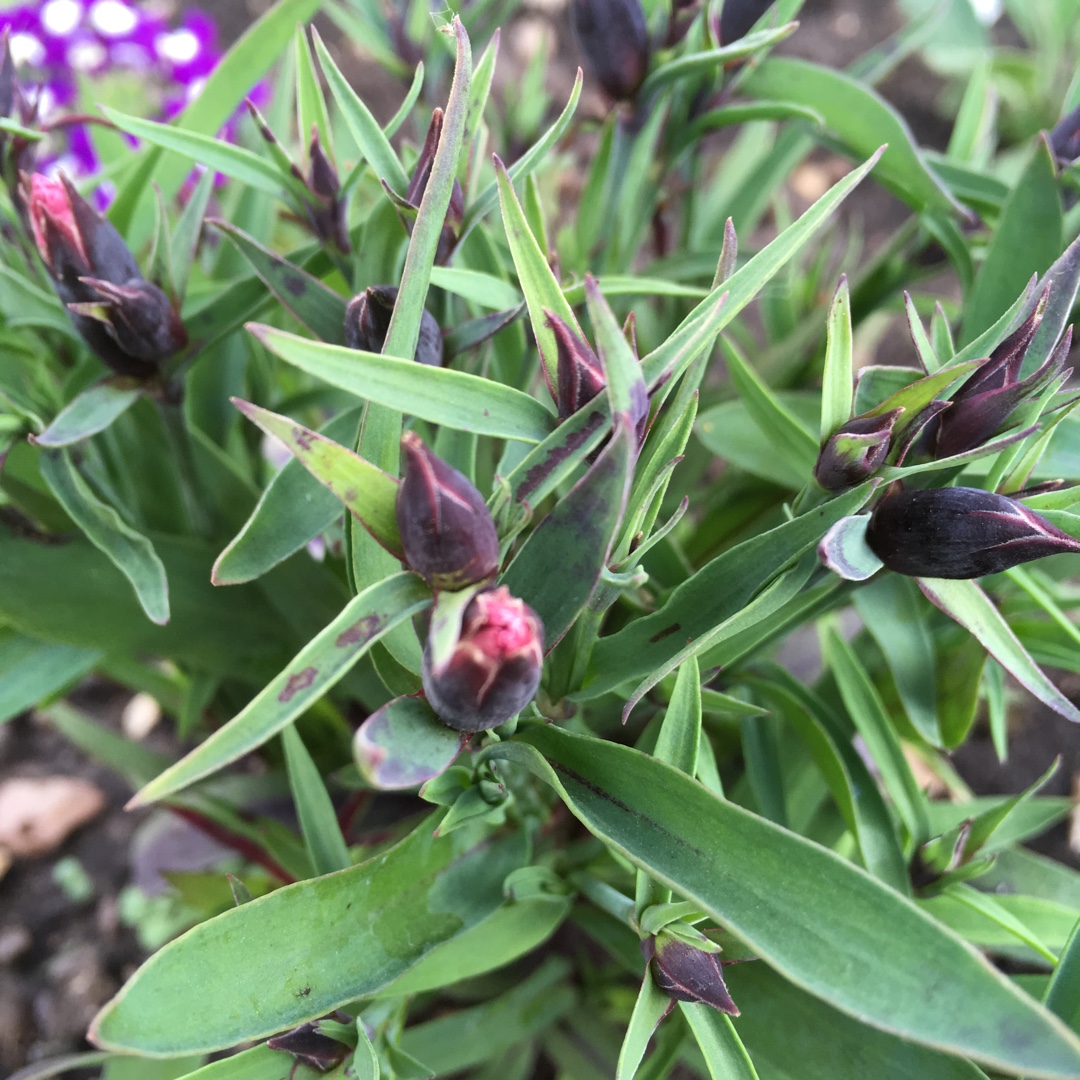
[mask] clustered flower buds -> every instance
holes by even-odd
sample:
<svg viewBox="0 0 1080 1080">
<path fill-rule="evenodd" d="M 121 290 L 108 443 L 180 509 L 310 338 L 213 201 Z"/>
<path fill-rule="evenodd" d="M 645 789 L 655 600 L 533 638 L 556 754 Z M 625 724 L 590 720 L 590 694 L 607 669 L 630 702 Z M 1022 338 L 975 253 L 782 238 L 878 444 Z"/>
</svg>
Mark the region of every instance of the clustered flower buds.
<svg viewBox="0 0 1080 1080">
<path fill-rule="evenodd" d="M 382 353 L 398 293 L 396 286 L 371 286 L 350 301 L 346 309 L 345 326 L 345 343 L 350 348 L 369 352 Z M 414 357 L 416 362 L 433 366 L 442 366 L 444 354 L 442 332 L 436 320 L 426 309 L 422 313 L 417 345 Z"/>
<path fill-rule="evenodd" d="M 956 487 L 892 492 L 874 508 L 865 537 L 870 548 L 888 568 L 905 575 L 938 578 L 965 579 L 996 573 L 1025 562 L 1063 552 L 1080 552 L 1079 542 L 1015 499 L 979 489 Z"/>
<path fill-rule="evenodd" d="M 984 444 L 1000 430 L 1019 407 L 1037 395 L 1055 378 L 1062 373 L 1071 344 L 1072 328 L 1068 329 L 1048 359 L 1025 379 L 1019 377 L 1027 350 L 1039 327 L 1044 309 L 1041 304 L 1034 314 L 996 349 L 988 360 L 977 368 L 953 395 L 949 407 L 935 419 L 936 435 L 935 451 L 938 458 L 953 456 Z"/>
<path fill-rule="evenodd" d="M 481 731 L 495 727 L 518 713 L 534 696 L 539 684 L 543 659 L 543 628 L 537 614 L 503 586 L 478 593 L 465 609 L 460 636 L 447 662 L 439 667 L 433 664 L 430 639 L 425 649 L 422 673 L 424 689 L 430 703 L 443 721 L 459 731 Z"/>
<path fill-rule="evenodd" d="M 396 501 L 396 515 L 406 564 L 438 591 L 454 592 L 482 586 L 465 606 L 457 636 L 445 658 L 435 658 L 430 635 L 423 653 L 422 682 L 430 705 L 447 725 L 461 731 L 482 731 L 497 726 L 517 714 L 535 695 L 543 669 L 544 626 L 534 611 L 504 587 L 484 587 L 497 575 L 500 559 L 499 542 L 494 522 L 481 494 L 468 479 L 429 450 L 415 433 L 406 433 L 401 441 L 406 464 Z"/>
<path fill-rule="evenodd" d="M 642 950 L 649 964 L 653 979 L 658 988 L 674 1000 L 708 1005 L 730 1016 L 738 1016 L 740 1011 L 730 996 L 723 978 L 721 962 L 718 955 L 703 950 L 669 933 L 661 932 L 658 936 L 645 939 L 642 943 Z"/>
<path fill-rule="evenodd" d="M 159 366 L 187 343 L 186 331 L 172 302 L 158 286 L 144 279 L 136 261 L 116 229 L 83 199 L 66 176 L 55 179 L 39 174 L 23 175 L 20 196 L 34 240 L 59 297 L 67 305 L 76 329 L 98 356 L 118 374 L 147 378 L 155 374 Z"/>
<path fill-rule="evenodd" d="M 572 0 L 571 13 L 574 29 L 589 70 L 608 94 L 617 101 L 632 100 L 646 77 L 651 53 L 647 26 L 640 0 Z"/>
</svg>

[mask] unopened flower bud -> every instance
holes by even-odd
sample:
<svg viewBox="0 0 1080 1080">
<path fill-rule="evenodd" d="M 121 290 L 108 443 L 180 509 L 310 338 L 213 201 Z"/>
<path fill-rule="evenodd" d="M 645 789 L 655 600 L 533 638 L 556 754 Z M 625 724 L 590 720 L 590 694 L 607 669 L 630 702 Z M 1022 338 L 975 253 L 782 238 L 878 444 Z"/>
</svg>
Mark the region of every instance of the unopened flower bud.
<svg viewBox="0 0 1080 1080">
<path fill-rule="evenodd" d="M 574 29 L 588 68 L 606 92 L 617 101 L 633 99 L 647 73 L 651 50 L 645 17 L 640 0 L 571 0 L 571 13 Z"/>
<path fill-rule="evenodd" d="M 575 413 L 599 394 L 606 387 L 606 379 L 598 357 L 591 347 L 564 320 L 546 309 L 544 313 L 548 325 L 555 335 L 557 351 L 557 383 L 555 397 L 559 418 L 565 419 Z"/>
<path fill-rule="evenodd" d="M 428 184 L 442 132 L 444 115 L 442 109 L 436 108 L 433 113 L 425 140 L 405 195 L 405 200 L 418 209 L 421 203 Z M 446 262 L 455 247 L 464 215 L 464 194 L 459 181 L 455 178 L 452 185 L 450 198 L 435 257 L 436 264 L 441 265 Z"/>
<path fill-rule="evenodd" d="M 991 357 L 971 374 L 954 394 L 949 407 L 937 417 L 936 454 L 939 458 L 952 456 L 980 446 L 991 438 L 1020 406 L 1037 395 L 1062 372 L 1071 342 L 1071 327 L 1045 362 L 1025 379 L 1019 378 L 1025 355 L 1041 321 L 1043 309 L 1041 304 L 1036 312 L 994 351 Z"/>
<path fill-rule="evenodd" d="M 399 486 L 396 503 L 396 515 L 406 563 L 435 589 L 458 590 L 494 577 L 499 565 L 499 543 L 493 519 L 481 494 L 468 479 L 429 450 L 415 433 L 407 432 L 400 443 L 405 454 L 404 476 Z"/>
<path fill-rule="evenodd" d="M 81 197 L 67 178 L 53 179 L 37 173 L 31 177 L 24 176 L 21 193 L 33 238 L 61 300 L 68 306 L 75 328 L 102 360 L 119 374 L 147 377 L 163 362 L 185 345 L 188 337 L 173 304 L 159 287 L 144 279 L 135 259 L 118 232 Z"/>
<path fill-rule="evenodd" d="M 1080 159 L 1080 105 L 1079 105 L 1060 120 L 1049 133 L 1048 138 L 1051 149 L 1055 157 L 1063 167 Z"/>
<path fill-rule="evenodd" d="M 287 1032 L 269 1039 L 266 1044 L 269 1049 L 284 1052 L 291 1055 L 296 1062 L 324 1072 L 340 1064 L 350 1051 L 349 1046 L 320 1032 L 319 1021 L 313 1021 L 301 1025 Z M 344 1013 L 335 1013 L 329 1018 L 339 1022 L 349 1019 Z"/>
<path fill-rule="evenodd" d="M 345 329 L 345 342 L 348 347 L 369 352 L 382 353 L 399 289 L 394 286 L 372 286 L 351 300 L 346 308 Z M 443 340 L 440 328 L 434 317 L 425 309 L 422 313 L 417 347 L 414 356 L 416 362 L 433 366 L 441 366 L 443 362 Z"/>
<path fill-rule="evenodd" d="M 827 441 L 820 454 L 814 469 L 814 477 L 825 491 L 838 492 L 855 486 L 872 476 L 884 462 L 891 447 L 893 426 L 904 410 L 899 408 L 880 415 L 859 416 L 842 425 Z"/>
<path fill-rule="evenodd" d="M 1063 552 L 1080 552 L 1080 542 L 1016 500 L 981 489 L 956 487 L 894 492 L 882 500 L 873 511 L 865 537 L 870 548 L 888 568 L 905 575 L 935 578 L 966 579 L 997 573 L 1024 562 Z"/>
<path fill-rule="evenodd" d="M 721 45 L 728 45 L 746 36 L 757 22 L 773 4 L 776 0 L 725 0 L 721 11 L 717 35 Z"/>
<path fill-rule="evenodd" d="M 446 663 L 436 669 L 433 664 L 430 638 L 425 648 L 422 669 L 423 686 L 429 702 L 439 716 L 448 726 L 460 731 L 482 731 L 495 727 L 516 715 L 534 696 L 539 684 L 543 660 L 543 627 L 536 613 L 504 586 L 478 593 L 465 609 L 459 638 Z"/>
<path fill-rule="evenodd" d="M 309 149 L 310 169 L 306 184 L 311 194 L 306 210 L 313 232 L 321 239 L 336 246 L 343 253 L 349 253 L 351 247 L 347 225 L 345 201 L 340 197 L 340 181 L 337 171 L 323 149 L 316 129 L 313 133 Z"/>
<path fill-rule="evenodd" d="M 739 1011 L 727 989 L 722 973 L 722 966 L 717 954 L 707 952 L 673 935 L 661 932 L 658 936 L 646 939 L 642 944 L 642 950 L 649 962 L 653 979 L 659 989 L 675 1000 L 708 1005 L 730 1016 L 739 1016 Z"/>
</svg>

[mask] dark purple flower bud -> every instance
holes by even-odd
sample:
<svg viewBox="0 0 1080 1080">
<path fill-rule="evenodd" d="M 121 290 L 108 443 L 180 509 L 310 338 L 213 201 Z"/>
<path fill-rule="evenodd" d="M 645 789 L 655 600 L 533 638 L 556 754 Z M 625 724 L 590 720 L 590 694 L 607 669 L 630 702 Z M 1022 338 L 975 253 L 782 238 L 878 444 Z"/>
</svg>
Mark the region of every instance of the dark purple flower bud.
<svg viewBox="0 0 1080 1080">
<path fill-rule="evenodd" d="M 350 1047 L 339 1041 L 321 1033 L 318 1029 L 319 1021 L 312 1021 L 301 1025 L 283 1034 L 269 1039 L 266 1044 L 269 1049 L 280 1051 L 290 1054 L 297 1062 L 323 1072 L 328 1071 L 341 1063 L 350 1051 Z M 349 1018 L 344 1014 L 336 1013 L 332 1017 L 346 1022 Z"/>
<path fill-rule="evenodd" d="M 351 300 L 346 308 L 345 329 L 345 342 L 348 347 L 369 352 L 382 353 L 398 293 L 396 286 L 372 286 Z M 426 310 L 422 314 L 417 346 L 414 356 L 416 362 L 433 366 L 442 366 L 444 353 L 442 333 L 436 319 Z"/>
<path fill-rule="evenodd" d="M 728 45 L 744 37 L 773 4 L 776 0 L 725 0 L 721 11 L 717 36 L 721 45 Z"/>
<path fill-rule="evenodd" d="M 1063 552 L 1080 552 L 1080 543 L 1016 500 L 979 489 L 957 487 L 894 492 L 883 499 L 872 512 L 866 535 L 868 546 L 888 568 L 905 575 L 935 578 L 966 579 L 997 573 L 1024 562 Z"/>
<path fill-rule="evenodd" d="M 481 494 L 468 479 L 429 450 L 414 432 L 406 432 L 401 442 L 405 457 L 404 475 L 399 487 L 396 502 L 396 516 L 406 563 L 435 589 L 458 590 L 494 577 L 499 565 L 499 543 L 494 522 Z"/>
<path fill-rule="evenodd" d="M 1062 372 L 1071 343 L 1071 326 L 1043 365 L 1022 381 L 1019 377 L 1026 352 L 1041 322 L 1044 307 L 1041 303 L 1035 313 L 994 351 L 993 355 L 970 375 L 952 397 L 950 407 L 937 418 L 936 457 L 943 458 L 958 454 L 982 445 L 998 432 L 1019 407 L 1037 395 Z"/>
<path fill-rule="evenodd" d="M 430 638 L 425 648 L 422 671 L 423 684 L 429 703 L 448 726 L 461 731 L 482 731 L 495 727 L 516 715 L 534 696 L 539 684 L 543 661 L 543 626 L 537 614 L 521 600 L 513 597 L 505 586 L 478 593 L 465 609 L 459 638 L 447 662 L 436 670 L 433 665 Z"/>
<path fill-rule="evenodd" d="M 346 206 L 340 195 L 340 180 L 336 169 L 322 148 L 317 129 L 313 133 L 309 149 L 310 171 L 306 183 L 311 193 L 311 198 L 307 207 L 307 215 L 313 231 L 320 239 L 333 244 L 342 252 L 348 254 L 351 248 L 346 219 Z"/>
<path fill-rule="evenodd" d="M 629 100 L 634 97 L 646 76 L 651 52 L 645 17 L 640 0 L 571 0 L 571 13 L 574 29 L 588 69 L 608 94 L 617 101 Z"/>
<path fill-rule="evenodd" d="M 825 491 L 838 492 L 853 487 L 872 476 L 885 461 L 891 447 L 893 426 L 905 409 L 899 408 L 884 414 L 859 416 L 842 425 L 827 441 L 820 454 L 814 470 L 815 478 Z"/>
<path fill-rule="evenodd" d="M 708 1005 L 730 1016 L 739 1016 L 739 1011 L 727 989 L 722 973 L 722 966 L 718 955 L 706 952 L 673 935 L 661 932 L 657 937 L 646 939 L 642 944 L 642 950 L 650 964 L 651 972 L 656 986 L 675 1000 Z"/>
<path fill-rule="evenodd" d="M 1077 107 L 1060 120 L 1049 133 L 1049 143 L 1052 151 L 1058 162 L 1064 166 L 1080 159 L 1080 106 Z"/>
<path fill-rule="evenodd" d="M 118 232 L 80 196 L 66 176 L 54 180 L 41 174 L 23 175 L 21 194 L 32 235 L 61 300 L 68 306 L 75 327 L 99 357 L 119 374 L 147 377 L 188 342 L 186 332 L 172 303 L 159 287 L 144 279 L 137 263 Z"/>
<path fill-rule="evenodd" d="M 606 387 L 606 379 L 598 357 L 591 347 L 564 320 L 546 309 L 544 313 L 548 325 L 555 335 L 557 350 L 557 386 L 554 395 L 560 419 L 566 419 L 596 397 Z"/>
<path fill-rule="evenodd" d="M 443 109 L 437 108 L 433 113 L 425 141 L 405 195 L 406 201 L 416 208 L 420 206 L 429 181 L 443 126 Z M 464 215 L 464 193 L 456 177 L 452 186 L 450 199 L 436 254 L 436 264 L 441 265 L 446 262 L 455 247 Z"/>
</svg>

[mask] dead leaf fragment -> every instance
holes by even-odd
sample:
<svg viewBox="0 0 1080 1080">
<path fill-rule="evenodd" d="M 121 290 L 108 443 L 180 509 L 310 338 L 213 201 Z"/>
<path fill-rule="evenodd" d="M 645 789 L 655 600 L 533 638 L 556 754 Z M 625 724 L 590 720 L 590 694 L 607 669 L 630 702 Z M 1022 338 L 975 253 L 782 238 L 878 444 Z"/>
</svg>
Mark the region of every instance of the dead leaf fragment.
<svg viewBox="0 0 1080 1080">
<path fill-rule="evenodd" d="M 0 845 L 16 857 L 29 857 L 45 854 L 60 845 L 70 833 L 102 811 L 106 804 L 105 796 L 95 785 L 83 779 L 63 776 L 11 778 L 0 785 Z"/>
</svg>

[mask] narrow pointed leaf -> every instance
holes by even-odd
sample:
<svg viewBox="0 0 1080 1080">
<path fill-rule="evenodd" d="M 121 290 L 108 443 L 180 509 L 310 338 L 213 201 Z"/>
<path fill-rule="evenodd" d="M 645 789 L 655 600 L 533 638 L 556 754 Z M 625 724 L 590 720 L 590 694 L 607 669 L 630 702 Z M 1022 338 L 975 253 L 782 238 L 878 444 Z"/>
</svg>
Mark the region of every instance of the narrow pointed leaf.
<svg viewBox="0 0 1080 1080">
<path fill-rule="evenodd" d="M 865 484 L 807 514 L 741 544 L 717 557 L 676 589 L 659 611 L 636 620 L 619 632 L 600 639 L 595 648 L 583 689 L 590 698 L 630 680 L 662 668 L 686 646 L 734 616 L 786 567 L 815 545 L 835 522 L 861 508 L 872 492 Z"/>
<path fill-rule="evenodd" d="M 60 447 L 79 441 L 104 430 L 142 396 L 142 388 L 133 380 L 117 377 L 108 379 L 84 391 L 63 408 L 40 435 L 29 437 L 34 444 L 47 447 Z"/>
<path fill-rule="evenodd" d="M 350 133 L 378 178 L 385 180 L 395 190 L 402 193 L 408 189 L 409 179 L 386 135 L 368 108 L 358 96 L 332 59 L 317 30 L 313 29 L 312 36 L 321 69 Z"/>
<path fill-rule="evenodd" d="M 320 773 L 293 724 L 283 729 L 282 736 L 289 782 L 306 847 L 317 877 L 350 867 L 352 863 L 331 801 Z"/>
<path fill-rule="evenodd" d="M 690 1028 L 706 1062 L 711 1080 L 759 1080 L 757 1072 L 730 1017 L 706 1005 L 698 1003 L 680 1002 L 679 1007 Z"/>
<path fill-rule="evenodd" d="M 504 225 L 511 252 L 529 311 L 533 332 L 539 348 L 549 387 L 557 385 L 557 349 L 554 331 L 548 326 L 545 310 L 551 311 L 569 325 L 581 338 L 584 334 L 548 263 L 546 253 L 542 251 L 532 233 L 502 161 L 496 159 L 495 165 Z"/>
<path fill-rule="evenodd" d="M 646 970 L 636 1002 L 625 1033 L 617 1064 L 616 1080 L 634 1080 L 646 1052 L 648 1044 L 661 1019 L 671 1007 L 671 999 L 656 986 L 650 972 Z"/>
<path fill-rule="evenodd" d="M 502 582 L 536 611 L 545 627 L 545 649 L 550 650 L 563 636 L 588 601 L 601 575 L 625 507 L 632 464 L 634 434 L 628 426 L 620 424 L 611 440 L 591 468 L 532 533 L 504 574 Z"/>
<path fill-rule="evenodd" d="M 40 460 L 41 474 L 67 514 L 83 531 L 92 544 L 106 555 L 130 582 L 146 615 L 154 622 L 164 626 L 169 620 L 169 592 L 165 569 L 151 542 L 127 524 L 115 508 L 100 500 L 79 472 L 67 451 L 61 449 L 42 453 Z"/>
<path fill-rule="evenodd" d="M 152 955 L 95 1018 L 90 1035 L 97 1046 L 154 1057 L 222 1049 L 315 1019 L 355 999 L 377 993 L 439 946 L 488 918 L 502 903 L 502 881 L 525 861 L 524 835 L 478 840 L 474 831 L 463 829 L 442 840 L 431 835 L 441 814 L 421 821 L 412 833 L 388 851 L 342 872 L 288 886 L 204 922 Z M 236 994 L 237 972 L 244 972 L 245 993 Z M 288 1058 L 279 1057 L 282 1077 L 288 1070 Z M 252 942 L 269 946 L 253 952 Z"/>
<path fill-rule="evenodd" d="M 0 723 L 8 720 L 79 679 L 95 665 L 102 655 L 99 650 L 37 640 L 10 630 L 0 630 Z"/>
<path fill-rule="evenodd" d="M 554 417 L 540 402 L 519 390 L 464 372 L 425 366 L 419 378 L 413 361 L 314 342 L 261 324 L 250 324 L 249 330 L 274 354 L 311 375 L 365 399 L 458 430 L 528 442 L 541 442 L 554 428 Z"/>
<path fill-rule="evenodd" d="M 1080 1039 L 988 964 L 978 952 L 895 892 L 833 853 L 714 796 L 691 778 L 631 748 L 545 726 L 486 750 L 487 759 L 510 758 L 555 787 L 573 813 L 599 838 L 718 920 L 789 981 L 863 1023 L 924 1046 L 967 1057 L 1008 1073 L 1060 1080 L 1080 1073 Z"/>
<path fill-rule="evenodd" d="M 586 283 L 586 295 L 589 313 L 596 337 L 597 348 L 607 383 L 607 391 L 613 413 L 627 416 L 631 425 L 636 425 L 648 414 L 649 402 L 639 362 L 625 336 L 620 325 L 603 296 L 595 279 L 589 278 Z"/>
<path fill-rule="evenodd" d="M 214 564 L 212 579 L 217 585 L 235 585 L 260 577 L 333 525 L 342 513 L 342 502 L 293 456 L 270 481 L 244 526 L 223 551 Z M 323 427 L 321 434 L 337 443 L 355 444 L 360 415 L 358 407 L 341 413 Z"/>
<path fill-rule="evenodd" d="M 209 223 L 229 238 L 282 305 L 323 341 L 334 345 L 343 345 L 346 302 L 343 298 L 307 272 L 260 244 L 241 230 L 221 219 L 212 219 Z"/>
<path fill-rule="evenodd" d="M 242 711 L 187 755 L 138 792 L 132 803 L 141 805 L 160 800 L 217 771 L 266 742 L 322 697 L 355 663 L 375 641 L 430 603 L 430 592 L 416 575 L 402 573 L 374 585 L 352 599 L 339 616 L 301 650 L 294 660 L 259 693 Z"/>
<path fill-rule="evenodd" d="M 972 580 L 918 579 L 923 593 L 938 607 L 970 632 L 1007 671 L 1036 698 L 1070 721 L 1080 724 L 1080 711 L 1049 679 L 1024 648 L 1003 617 L 977 583 Z"/>
<path fill-rule="evenodd" d="M 358 519 L 377 541 L 399 558 L 402 552 L 395 511 L 398 481 L 350 450 L 327 437 L 302 426 L 288 418 L 234 398 L 233 403 L 249 419 L 266 432 L 281 440 L 298 461 Z"/>
<path fill-rule="evenodd" d="M 853 368 L 852 351 L 853 347 L 849 290 L 846 276 L 842 275 L 827 318 L 827 340 L 822 390 L 822 410 L 820 428 L 820 440 L 823 445 L 831 434 L 850 419 L 853 399 Z"/>
</svg>

